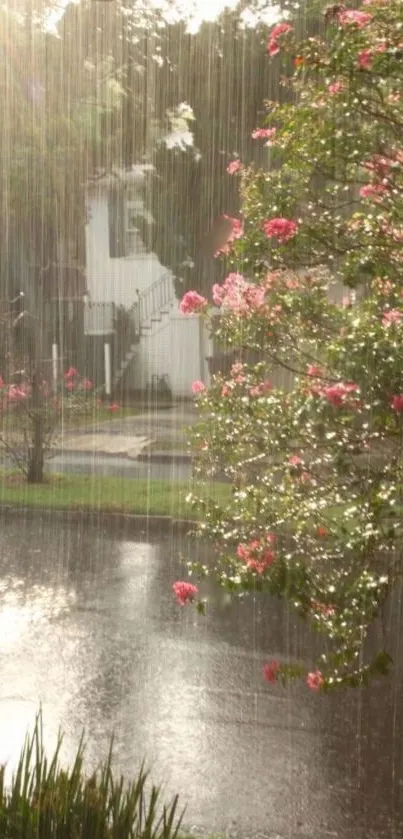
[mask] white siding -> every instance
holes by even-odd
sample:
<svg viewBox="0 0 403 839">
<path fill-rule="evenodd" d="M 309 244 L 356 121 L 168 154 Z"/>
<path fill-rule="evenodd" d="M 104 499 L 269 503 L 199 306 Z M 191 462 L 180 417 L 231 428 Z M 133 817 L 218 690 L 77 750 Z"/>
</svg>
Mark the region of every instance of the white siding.
<svg viewBox="0 0 403 839">
<path fill-rule="evenodd" d="M 88 196 L 88 208 L 89 218 L 86 230 L 87 288 L 92 302 L 111 302 L 129 308 L 137 299 L 136 290 L 144 291 L 164 274 L 166 270 L 160 263 L 155 254 L 140 254 L 112 260 L 109 255 L 109 234 L 107 197 L 104 189 L 100 188 Z"/>
<path fill-rule="evenodd" d="M 179 306 L 177 301 L 168 314 L 163 314 L 160 321 L 152 322 L 150 329 L 142 336 L 134 359 L 128 371 L 126 380 L 128 387 L 143 390 L 151 383 L 153 376 L 166 376 L 174 397 L 192 397 L 191 384 L 198 378 L 208 384 L 208 372 L 205 357 L 211 354 L 211 346 L 206 329 L 200 318 L 183 316 L 179 311 Z M 89 218 L 86 231 L 87 269 L 87 286 L 91 303 L 102 302 L 131 307 L 137 299 L 137 289 L 143 293 L 168 270 L 161 264 L 155 254 L 138 255 L 123 258 L 111 259 L 109 255 L 109 234 L 107 193 L 101 186 L 91 192 L 88 198 Z"/>
<path fill-rule="evenodd" d="M 209 355 L 211 350 L 206 329 L 200 318 L 183 316 L 177 311 L 173 311 L 171 314 L 164 316 L 161 322 L 155 325 L 151 332 L 142 337 L 130 375 L 128 383 L 132 388 L 144 390 L 151 382 L 153 375 L 162 376 L 167 376 L 167 381 L 175 397 L 188 398 L 192 396 L 192 382 L 200 378 L 207 385 L 209 378 L 205 357 Z"/>
</svg>

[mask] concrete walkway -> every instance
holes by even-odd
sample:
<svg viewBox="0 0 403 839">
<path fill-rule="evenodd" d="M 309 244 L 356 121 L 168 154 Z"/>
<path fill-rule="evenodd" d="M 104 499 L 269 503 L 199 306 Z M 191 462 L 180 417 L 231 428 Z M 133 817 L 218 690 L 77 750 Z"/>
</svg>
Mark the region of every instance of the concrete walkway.
<svg viewBox="0 0 403 839">
<path fill-rule="evenodd" d="M 56 440 L 53 448 L 56 453 L 71 452 L 120 456 L 131 459 L 154 460 L 159 462 L 188 461 L 189 457 L 187 450 L 187 435 L 186 428 L 195 422 L 197 415 L 192 407 L 184 407 L 153 411 L 121 419 L 117 417 L 99 425 L 81 429 L 76 432 L 70 430 Z"/>
</svg>

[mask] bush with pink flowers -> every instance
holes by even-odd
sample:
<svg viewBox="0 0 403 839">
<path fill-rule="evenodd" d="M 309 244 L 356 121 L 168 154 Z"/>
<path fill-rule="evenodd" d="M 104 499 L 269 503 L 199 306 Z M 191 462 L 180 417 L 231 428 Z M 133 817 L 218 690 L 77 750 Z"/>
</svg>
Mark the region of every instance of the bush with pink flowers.
<svg viewBox="0 0 403 839">
<path fill-rule="evenodd" d="M 41 482 L 44 478 L 44 465 L 46 457 L 49 456 L 54 439 L 65 422 L 71 423 L 85 416 L 94 415 L 97 411 L 95 390 L 91 380 L 81 376 L 74 367 L 70 367 L 64 374 L 56 389 L 53 382 L 48 381 L 38 370 L 20 373 L 18 383 L 6 383 L 0 375 L 0 418 L 1 424 L 0 443 L 13 462 L 21 471 L 29 482 Z"/>
<path fill-rule="evenodd" d="M 189 500 L 204 518 L 198 532 L 215 546 L 209 566 L 188 565 L 191 572 L 212 577 L 236 597 L 257 591 L 283 598 L 324 637 L 323 653 L 308 666 L 272 659 L 268 637 L 268 660 L 263 673 L 268 683 L 302 677 L 313 692 L 344 686 L 359 686 L 387 672 L 391 665 L 387 640 L 379 632 L 377 649 L 366 642 L 370 626 L 380 618 L 393 588 L 401 576 L 403 445 L 403 148 L 401 128 L 403 121 L 403 5 L 366 0 L 360 10 L 334 6 L 325 12 L 323 33 L 296 45 L 291 21 L 275 25 L 268 37 L 268 56 L 290 55 L 295 70 L 287 83 L 295 93 L 291 104 L 266 103 L 267 118 L 254 137 L 270 137 L 270 158 L 264 171 L 243 164 L 240 173 L 242 211 L 236 234 L 225 248 L 233 269 L 222 286 L 213 286 L 210 304 L 220 311 L 218 338 L 239 356 L 228 376 L 216 375 L 208 388 L 197 393 L 200 422 L 194 434 L 196 490 Z M 233 485 L 232 497 L 224 506 L 197 496 L 198 486 L 224 474 Z M 208 314 L 208 302 L 194 297 L 181 308 Z"/>
</svg>

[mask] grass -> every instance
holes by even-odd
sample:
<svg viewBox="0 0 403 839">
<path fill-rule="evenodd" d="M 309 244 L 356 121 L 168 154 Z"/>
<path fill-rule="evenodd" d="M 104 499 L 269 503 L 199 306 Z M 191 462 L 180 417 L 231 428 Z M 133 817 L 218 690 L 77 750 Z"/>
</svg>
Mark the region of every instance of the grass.
<svg viewBox="0 0 403 839">
<path fill-rule="evenodd" d="M 46 483 L 31 485 L 26 484 L 20 474 L 3 471 L 0 474 L 0 503 L 15 506 L 73 510 L 88 510 L 92 511 L 148 515 L 172 516 L 174 518 L 183 518 L 196 519 L 196 514 L 184 500 L 191 487 L 189 482 L 108 477 L 96 475 L 51 475 Z M 227 502 L 230 496 L 230 489 L 228 485 L 215 483 L 211 485 L 210 494 L 218 501 Z"/>
</svg>

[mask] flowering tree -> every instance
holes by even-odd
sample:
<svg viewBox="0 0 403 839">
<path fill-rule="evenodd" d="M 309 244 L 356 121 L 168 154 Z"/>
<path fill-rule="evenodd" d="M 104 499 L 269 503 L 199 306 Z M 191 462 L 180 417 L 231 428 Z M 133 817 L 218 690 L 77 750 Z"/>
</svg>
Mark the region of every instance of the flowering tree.
<svg viewBox="0 0 403 839">
<path fill-rule="evenodd" d="M 269 137 L 270 171 L 259 171 L 242 163 L 232 175 L 240 178 L 242 201 L 241 236 L 229 243 L 234 269 L 223 284 L 212 289 L 212 300 L 220 315 L 219 337 L 240 356 L 228 377 L 215 376 L 209 389 L 194 383 L 201 420 L 195 433 L 196 474 L 207 481 L 224 472 L 234 488 L 227 506 L 191 496 L 190 501 L 204 515 L 199 534 L 212 540 L 216 549 L 209 567 L 190 566 L 191 571 L 215 576 L 220 585 L 237 595 L 257 590 L 285 598 L 327 639 L 325 652 L 309 670 L 297 662 L 267 661 L 263 674 L 268 682 L 302 676 L 313 691 L 360 685 L 388 670 L 391 662 L 382 633 L 377 654 L 369 656 L 365 642 L 371 623 L 382 615 L 388 595 L 401 574 L 403 439 L 403 291 L 400 279 L 403 259 L 403 194 L 402 3 L 366 0 L 360 9 L 332 6 L 325 11 L 323 33 L 297 45 L 291 22 L 279 23 L 268 36 L 268 58 L 284 51 L 294 62 L 294 76 L 284 82 L 294 90 L 294 105 L 268 103 L 265 127 L 255 130 L 256 142 Z M 210 302 L 192 292 L 182 300 L 182 311 L 211 314 Z M 174 590 L 179 602 L 197 601 L 198 591 L 184 584 Z M 289 376 L 289 387 L 274 386 L 282 369 Z M 332 282 L 341 293 L 331 295 Z"/>
<path fill-rule="evenodd" d="M 53 383 L 48 382 L 36 366 L 31 373 L 23 370 L 11 376 L 9 382 L 5 382 L 0 375 L 0 445 L 25 477 L 28 483 L 41 483 L 44 479 L 44 471 L 45 459 L 50 455 L 52 444 L 64 420 L 76 419 L 95 412 L 95 395 L 92 382 L 80 376 L 77 370 L 71 366 L 65 373 L 59 386 L 55 389 Z M 17 377 L 18 383 L 14 382 Z"/>
</svg>

